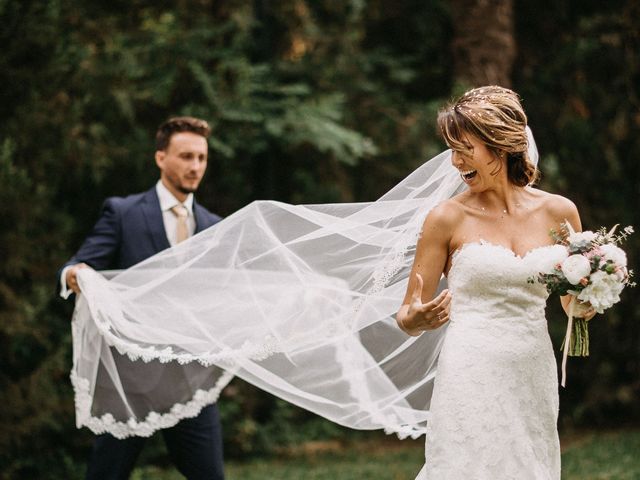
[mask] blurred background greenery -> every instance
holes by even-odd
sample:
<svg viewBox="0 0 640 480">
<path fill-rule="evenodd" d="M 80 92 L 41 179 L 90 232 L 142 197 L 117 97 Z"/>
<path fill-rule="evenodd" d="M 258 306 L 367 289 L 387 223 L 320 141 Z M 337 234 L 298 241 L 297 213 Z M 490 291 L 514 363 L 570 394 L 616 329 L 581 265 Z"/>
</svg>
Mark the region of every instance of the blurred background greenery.
<svg viewBox="0 0 640 480">
<path fill-rule="evenodd" d="M 224 216 L 258 198 L 298 203 L 372 201 L 443 147 L 435 132 L 435 114 L 440 105 L 468 87 L 497 82 L 520 92 L 541 152 L 542 188 L 571 197 L 578 205 L 586 229 L 617 223 L 639 226 L 640 160 L 640 6 L 636 0 L 342 0 L 173 0 L 0 0 L 0 185 L 0 478 L 80 478 L 93 434 L 75 428 L 72 391 L 68 377 L 71 359 L 69 316 L 72 306 L 55 297 L 56 270 L 76 249 L 96 219 L 104 197 L 146 190 L 158 177 L 153 161 L 153 135 L 158 124 L 170 115 L 187 114 L 206 118 L 213 125 L 210 168 L 198 195 L 201 204 Z M 565 436 L 580 428 L 637 427 L 640 421 L 640 311 L 635 290 L 628 290 L 620 304 L 591 323 L 592 357 L 570 360 L 568 388 L 561 391 L 561 431 Z M 235 380 L 221 398 L 227 459 L 273 455 L 293 444 L 359 437 Z M 564 331 L 564 320 L 555 302 L 548 308 L 553 342 L 558 348 Z M 163 446 L 152 441 L 141 464 L 163 463 Z M 631 266 L 637 268 L 640 237 L 636 233 L 627 245 Z"/>
</svg>

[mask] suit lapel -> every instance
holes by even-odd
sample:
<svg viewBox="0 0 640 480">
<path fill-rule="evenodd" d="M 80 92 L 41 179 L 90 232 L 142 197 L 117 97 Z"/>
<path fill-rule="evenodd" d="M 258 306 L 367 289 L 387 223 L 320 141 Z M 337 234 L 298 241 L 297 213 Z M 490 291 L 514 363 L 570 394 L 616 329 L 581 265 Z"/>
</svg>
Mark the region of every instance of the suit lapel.
<svg viewBox="0 0 640 480">
<path fill-rule="evenodd" d="M 196 234 L 209 227 L 211 225 L 207 224 L 198 204 L 196 203 L 194 198 L 193 207 L 193 212 L 196 224 L 195 233 Z"/>
<path fill-rule="evenodd" d="M 169 242 L 167 238 L 160 204 L 155 187 L 153 187 L 145 194 L 142 209 L 146 224 L 148 230 L 155 248 L 157 252 L 158 252 L 170 247 Z"/>
</svg>

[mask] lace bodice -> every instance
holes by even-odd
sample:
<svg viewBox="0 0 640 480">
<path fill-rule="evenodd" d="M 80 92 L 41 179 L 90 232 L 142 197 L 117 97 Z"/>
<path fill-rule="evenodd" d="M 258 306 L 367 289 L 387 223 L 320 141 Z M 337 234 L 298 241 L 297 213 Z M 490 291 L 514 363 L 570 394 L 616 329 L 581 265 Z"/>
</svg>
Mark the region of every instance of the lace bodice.
<svg viewBox="0 0 640 480">
<path fill-rule="evenodd" d="M 506 296 L 518 298 L 518 306 L 524 308 L 544 308 L 548 296 L 543 285 L 538 283 L 528 283 L 528 278 L 533 277 L 543 270 L 556 263 L 565 249 L 556 245 L 551 245 L 534 248 L 521 257 L 506 247 L 484 241 L 465 244 L 454 253 L 448 279 L 450 289 L 458 298 L 457 305 L 465 305 L 470 308 L 478 307 L 477 303 L 465 301 L 470 297 L 476 298 L 480 296 L 483 302 L 491 302 L 493 315 L 499 314 L 500 306 L 511 307 L 510 302 L 503 302 Z M 498 298 L 500 302 L 492 302 L 492 298 Z"/>
<path fill-rule="evenodd" d="M 559 444 L 556 427 L 558 404 L 556 365 L 544 315 L 547 293 L 543 285 L 527 281 L 557 262 L 561 253 L 557 246 L 539 247 L 520 257 L 505 247 L 482 241 L 466 244 L 454 254 L 448 280 L 452 296 L 450 323 L 440 357 L 431 407 L 432 419 L 428 426 L 425 466 L 418 479 L 476 480 L 505 479 L 560 480 Z"/>
</svg>

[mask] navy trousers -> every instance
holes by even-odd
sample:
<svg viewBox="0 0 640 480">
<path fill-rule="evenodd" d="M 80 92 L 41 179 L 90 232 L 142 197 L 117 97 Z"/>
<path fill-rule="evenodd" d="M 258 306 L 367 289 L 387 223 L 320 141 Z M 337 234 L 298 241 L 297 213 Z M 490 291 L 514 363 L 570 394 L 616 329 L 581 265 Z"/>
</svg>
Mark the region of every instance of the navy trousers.
<svg viewBox="0 0 640 480">
<path fill-rule="evenodd" d="M 204 407 L 198 416 L 181 420 L 175 427 L 161 430 L 170 456 L 177 469 L 189 480 L 223 480 L 223 454 L 221 428 L 217 404 Z M 139 437 L 131 437 L 120 440 L 109 434 L 103 434 L 96 437 L 86 473 L 86 480 L 127 480 L 147 438 Z"/>
</svg>

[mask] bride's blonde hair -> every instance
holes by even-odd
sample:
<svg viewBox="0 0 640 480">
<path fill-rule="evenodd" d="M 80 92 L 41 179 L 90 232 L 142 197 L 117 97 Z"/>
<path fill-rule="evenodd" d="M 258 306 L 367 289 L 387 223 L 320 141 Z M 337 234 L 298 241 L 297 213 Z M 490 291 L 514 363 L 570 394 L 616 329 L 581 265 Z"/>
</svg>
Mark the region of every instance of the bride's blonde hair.
<svg viewBox="0 0 640 480">
<path fill-rule="evenodd" d="M 515 185 L 524 186 L 534 183 L 540 177 L 536 166 L 530 162 L 527 151 L 528 143 L 526 130 L 527 118 L 517 94 L 509 89 L 497 86 L 486 86 L 469 90 L 458 99 L 439 112 L 437 121 L 439 129 L 447 145 L 452 149 L 471 156 L 474 151 L 465 135 L 471 135 L 479 139 L 499 159 L 504 151 L 506 157 L 508 179 Z M 497 171 L 502 167 L 500 162 Z"/>
</svg>

